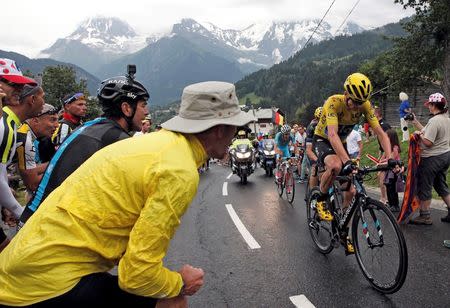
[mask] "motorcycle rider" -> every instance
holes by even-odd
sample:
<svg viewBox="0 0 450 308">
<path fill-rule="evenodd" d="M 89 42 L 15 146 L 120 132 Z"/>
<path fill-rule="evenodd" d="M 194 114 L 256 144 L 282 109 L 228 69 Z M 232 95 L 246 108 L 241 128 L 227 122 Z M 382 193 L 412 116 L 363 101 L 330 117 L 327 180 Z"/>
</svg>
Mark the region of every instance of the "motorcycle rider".
<svg viewBox="0 0 450 308">
<path fill-rule="evenodd" d="M 253 149 L 253 145 L 251 141 L 248 138 L 247 134 L 245 130 L 239 130 L 237 134 L 237 138 L 234 139 L 230 147 L 229 151 L 230 151 L 237 148 L 238 145 L 245 144 L 249 145 L 250 149 Z M 230 155 L 231 163 L 231 167 L 234 174 L 236 171 L 233 166 L 234 166 L 234 156 L 232 155 Z"/>
</svg>

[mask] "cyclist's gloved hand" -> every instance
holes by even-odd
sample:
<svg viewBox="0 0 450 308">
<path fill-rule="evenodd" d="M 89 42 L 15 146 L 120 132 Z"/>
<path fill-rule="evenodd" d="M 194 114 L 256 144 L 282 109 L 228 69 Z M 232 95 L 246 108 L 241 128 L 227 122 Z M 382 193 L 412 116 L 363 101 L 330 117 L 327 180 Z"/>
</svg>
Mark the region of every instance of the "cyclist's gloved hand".
<svg viewBox="0 0 450 308">
<path fill-rule="evenodd" d="M 342 172 L 344 175 L 348 175 L 352 173 L 352 172 L 358 168 L 357 165 L 354 161 L 350 160 L 346 161 L 343 167 Z"/>
</svg>

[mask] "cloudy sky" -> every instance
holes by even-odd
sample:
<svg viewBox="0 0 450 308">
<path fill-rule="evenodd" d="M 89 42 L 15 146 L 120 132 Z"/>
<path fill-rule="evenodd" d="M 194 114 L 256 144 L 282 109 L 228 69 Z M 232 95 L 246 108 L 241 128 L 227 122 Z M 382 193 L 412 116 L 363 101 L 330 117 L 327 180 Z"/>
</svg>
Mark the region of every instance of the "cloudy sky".
<svg viewBox="0 0 450 308">
<path fill-rule="evenodd" d="M 44 0 L 35 1 L 30 0 L 8 1 L 1 19 L 0 44 L 0 49 L 18 52 L 30 57 L 36 56 L 39 51 L 52 45 L 57 39 L 70 35 L 84 19 L 94 16 L 115 16 L 127 21 L 139 34 L 148 34 L 168 31 L 173 24 L 184 18 L 188 17 L 201 21 L 208 21 L 222 28 L 229 29 L 242 29 L 256 22 L 276 20 L 300 20 L 306 18 L 321 18 L 331 4 L 333 0 L 211 0 L 207 1 L 195 0 L 129 0 L 125 1 L 109 0 L 90 0 L 66 1 Z M 394 0 L 361 0 L 349 18 L 366 28 L 371 28 L 395 21 L 412 14 L 412 10 L 404 10 L 402 6 L 394 3 Z M 357 0 L 336 0 L 324 21 L 338 26 L 347 15 Z"/>
</svg>

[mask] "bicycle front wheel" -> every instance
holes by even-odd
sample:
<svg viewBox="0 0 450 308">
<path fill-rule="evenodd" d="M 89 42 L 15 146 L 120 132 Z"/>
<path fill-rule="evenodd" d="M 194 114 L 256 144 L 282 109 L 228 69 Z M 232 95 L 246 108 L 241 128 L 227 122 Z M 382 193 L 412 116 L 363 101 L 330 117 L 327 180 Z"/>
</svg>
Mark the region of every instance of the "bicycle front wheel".
<svg viewBox="0 0 450 308">
<path fill-rule="evenodd" d="M 285 191 L 286 197 L 289 203 L 292 204 L 294 200 L 295 194 L 295 183 L 294 176 L 292 171 L 287 171 L 285 175 Z"/>
<path fill-rule="evenodd" d="M 397 292 L 402 286 L 406 278 L 408 265 L 408 260 L 406 242 L 393 214 L 380 202 L 367 198 L 366 202 L 357 209 L 353 218 L 352 230 L 352 234 L 357 262 L 365 277 L 375 289 L 383 293 L 389 294 Z"/>
<path fill-rule="evenodd" d="M 280 197 L 282 197 L 284 190 L 283 171 L 277 170 L 275 180 L 277 187 L 277 191 Z"/>
<path fill-rule="evenodd" d="M 321 194 L 319 188 L 315 187 L 310 191 L 308 200 L 306 208 L 307 208 L 307 219 L 309 231 L 313 241 L 321 253 L 326 254 L 330 253 L 334 249 L 333 242 L 332 222 L 321 220 L 319 216 L 316 211 L 316 207 L 317 199 Z"/>
</svg>

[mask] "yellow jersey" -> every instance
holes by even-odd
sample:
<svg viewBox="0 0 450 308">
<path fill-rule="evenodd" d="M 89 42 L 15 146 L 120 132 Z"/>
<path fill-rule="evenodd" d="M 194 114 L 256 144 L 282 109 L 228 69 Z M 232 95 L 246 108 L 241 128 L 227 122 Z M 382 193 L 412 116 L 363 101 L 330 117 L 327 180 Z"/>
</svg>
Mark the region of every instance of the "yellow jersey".
<svg viewBox="0 0 450 308">
<path fill-rule="evenodd" d="M 344 95 L 333 95 L 328 98 L 323 107 L 323 111 L 320 119 L 315 129 L 314 134 L 328 140 L 328 125 L 338 125 L 338 135 L 343 143 L 352 130 L 355 124 L 358 124 L 362 115 L 364 115 L 370 126 L 373 128 L 380 126 L 380 125 L 374 113 L 374 110 L 371 105 L 370 101 L 367 101 L 362 104 L 360 108 L 353 110 L 349 110 L 346 104 Z"/>
<path fill-rule="evenodd" d="M 128 138 L 101 149 L 84 163 L 47 197 L 38 210 L 29 220 L 0 255 L 0 304 L 15 306 L 29 305 L 64 294 L 75 286 L 83 276 L 93 273 L 107 271 L 118 265 L 119 286 L 124 291 L 142 296 L 161 298 L 178 296 L 183 284 L 180 274 L 165 267 L 163 261 L 172 238 L 184 214 L 196 193 L 199 180 L 197 168 L 205 162 L 207 155 L 200 141 L 194 135 L 186 135 L 163 130 L 136 138 Z"/>
</svg>

